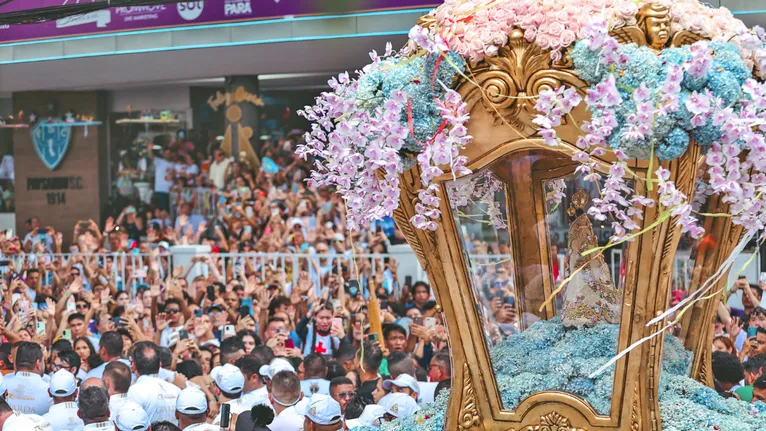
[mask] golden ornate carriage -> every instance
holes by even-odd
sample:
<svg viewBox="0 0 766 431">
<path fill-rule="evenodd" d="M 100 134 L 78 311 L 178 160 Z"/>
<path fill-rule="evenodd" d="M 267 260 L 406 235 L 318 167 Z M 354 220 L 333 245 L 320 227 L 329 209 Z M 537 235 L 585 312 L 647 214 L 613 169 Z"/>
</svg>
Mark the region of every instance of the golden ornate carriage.
<svg viewBox="0 0 766 431">
<path fill-rule="evenodd" d="M 416 197 L 421 186 L 418 166 L 402 174 L 401 199 L 395 218 L 427 272 L 449 329 L 453 359 L 452 395 L 445 426 L 446 430 L 560 430 L 661 430 L 658 396 L 663 337 L 656 337 L 629 352 L 616 363 L 610 413 L 600 414 L 579 396 L 561 391 L 544 391 L 529 396 L 512 409 L 504 407 L 490 357 L 483 313 L 479 308 L 472 267 L 481 264 L 468 252 L 470 227 L 450 207 L 450 187 L 456 180 L 448 173 L 438 178 L 443 222 L 435 232 L 414 229 L 408 220 L 415 214 Z M 469 132 L 474 141 L 462 154 L 467 156 L 472 179 L 488 174 L 501 183 L 512 275 L 517 289 L 517 305 L 523 327 L 535 319 L 551 320 L 557 313 L 556 302 L 546 301 L 557 287 L 552 275 L 551 236 L 545 186 L 552 180 L 572 178 L 577 164 L 572 161 L 579 124 L 590 116 L 582 105 L 574 110 L 570 118 L 556 130 L 564 144 L 554 148 L 543 145 L 532 120 L 535 116 L 534 101 L 526 97 L 564 85 L 584 89 L 588 86 L 573 73 L 571 60 L 566 54 L 561 61 L 553 62 L 548 52 L 525 40 L 521 30 L 512 30 L 509 43 L 500 49 L 498 55 L 470 65 L 468 73 L 457 86 L 470 111 Z M 663 322 L 648 327 L 645 323 L 668 308 L 675 256 L 681 237 L 676 218 L 670 218 L 622 247 L 622 266 L 614 266 L 624 293 L 620 312 L 618 347 L 620 351 L 656 331 Z M 710 371 L 712 323 L 721 295 L 696 304 L 685 316 L 680 335 L 686 347 L 695 353 L 691 377 L 712 386 Z M 685 30 L 671 35 L 666 9 L 652 5 L 641 8 L 636 25 L 611 32 L 622 43 L 632 42 L 655 49 L 692 43 L 702 38 Z M 718 241 L 719 247 L 701 252 L 696 257 L 690 291 L 707 279 L 738 244 L 742 231 L 726 218 L 708 218 L 702 224 Z M 691 197 L 701 158 L 699 145 L 692 144 L 680 158 L 664 163 L 679 190 Z M 659 213 L 656 208 L 647 208 L 643 220 L 638 220 L 642 230 L 656 222 Z M 647 178 L 648 161 L 633 160 L 628 167 L 640 177 Z M 614 159 L 602 158 L 598 169 L 605 173 Z M 420 26 L 433 25 L 432 16 L 421 18 Z M 720 211 L 724 205 L 715 200 L 708 205 Z M 646 196 L 657 199 L 656 188 Z M 468 77 L 478 85 L 469 86 Z"/>
</svg>

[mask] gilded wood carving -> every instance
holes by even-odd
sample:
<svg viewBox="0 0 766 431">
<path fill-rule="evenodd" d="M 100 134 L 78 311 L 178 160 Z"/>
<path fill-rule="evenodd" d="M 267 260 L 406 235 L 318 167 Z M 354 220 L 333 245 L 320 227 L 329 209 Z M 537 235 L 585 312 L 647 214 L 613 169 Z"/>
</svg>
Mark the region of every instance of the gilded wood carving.
<svg viewBox="0 0 766 431">
<path fill-rule="evenodd" d="M 541 416 L 538 423 L 521 428 L 517 431 L 587 431 L 582 428 L 571 427 L 569 419 L 556 412 L 551 412 L 551 413 Z M 510 431 L 516 431 L 513 427 Z"/>
<path fill-rule="evenodd" d="M 671 22 L 668 8 L 663 5 L 651 3 L 641 7 L 637 18 L 637 24 L 634 26 L 628 26 L 614 29 L 609 33 L 621 43 L 626 44 L 631 43 L 635 43 L 639 46 L 646 46 L 651 48 L 657 52 L 667 47 L 676 47 L 695 43 L 703 38 L 689 31 L 681 31 L 671 34 L 670 27 Z"/>
<path fill-rule="evenodd" d="M 467 431 L 475 429 L 480 426 L 480 420 L 475 393 L 470 370 L 467 364 L 464 364 L 463 371 L 463 386 L 461 406 L 458 428 L 459 431 Z"/>
<path fill-rule="evenodd" d="M 453 364 L 462 364 L 463 377 L 453 380 L 453 394 L 445 430 L 524 431 L 621 431 L 658 430 L 661 426 L 656 398 L 664 338 L 658 337 L 629 353 L 616 366 L 612 408 L 609 416 L 599 415 L 581 399 L 563 392 L 537 393 L 521 403 L 516 411 L 504 410 L 482 334 L 481 320 L 469 281 L 470 274 L 457 230 L 444 191 L 441 204 L 442 222 L 437 233 L 417 231 L 408 222 L 414 214 L 414 199 L 421 187 L 419 171 L 416 167 L 402 174 L 400 206 L 393 216 L 424 267 L 444 311 L 453 349 Z M 462 78 L 457 87 L 470 111 L 469 133 L 475 138 L 464 152 L 472 169 L 485 167 L 514 154 L 544 149 L 568 160 L 576 149 L 574 144 L 581 131 L 570 121 L 588 121 L 589 115 L 583 106 L 556 131 L 564 143 L 556 148 L 547 148 L 536 138 L 538 127 L 531 122 L 536 115 L 534 98 L 541 90 L 567 85 L 583 90 L 587 85 L 572 72 L 570 58 L 566 53 L 561 62 L 553 63 L 548 52 L 525 40 L 521 31 L 512 30 L 508 44 L 499 50 L 498 55 L 470 65 L 467 75 L 479 86 Z M 671 218 L 629 245 L 620 325 L 619 350 L 654 332 L 660 326 L 646 327 L 646 322 L 667 307 L 674 255 L 680 238 L 677 218 Z M 702 38 L 689 32 L 672 33 L 667 8 L 650 4 L 640 9 L 636 25 L 613 30 L 612 35 L 623 43 L 635 43 L 657 50 L 692 43 Z M 699 147 L 693 144 L 683 157 L 663 165 L 670 170 L 679 190 L 691 197 L 699 158 Z M 508 192 L 510 244 L 519 243 L 511 212 L 514 201 Z M 646 210 L 642 228 L 653 224 L 661 214 L 655 208 Z M 629 167 L 640 176 L 646 177 L 647 162 L 633 161 Z M 435 17 L 427 16 L 418 21 L 422 27 L 435 26 Z M 542 244 L 525 244 L 538 254 Z M 452 181 L 451 176 L 445 175 L 440 181 Z M 511 171 L 505 178 L 514 178 Z"/>
</svg>

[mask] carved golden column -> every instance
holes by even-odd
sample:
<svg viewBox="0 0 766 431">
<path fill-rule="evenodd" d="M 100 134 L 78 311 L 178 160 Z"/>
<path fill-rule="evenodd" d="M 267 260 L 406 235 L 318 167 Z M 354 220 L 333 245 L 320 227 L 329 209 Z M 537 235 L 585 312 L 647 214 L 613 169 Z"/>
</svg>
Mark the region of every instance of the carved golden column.
<svg viewBox="0 0 766 431">
<path fill-rule="evenodd" d="M 686 348 L 694 351 L 694 359 L 691 372 L 691 377 L 713 388 L 713 379 L 711 366 L 712 356 L 712 342 L 714 334 L 714 323 L 720 301 L 727 286 L 729 274 L 728 270 L 712 288 L 711 293 L 722 289 L 722 292 L 707 300 L 696 303 L 684 317 L 680 337 L 684 342 Z M 706 217 L 704 224 L 705 231 L 717 242 L 716 246 L 698 250 L 691 282 L 688 291 L 692 292 L 698 289 L 722 264 L 733 251 L 742 239 L 744 231 L 742 227 L 732 223 L 730 217 Z M 709 208 L 708 213 L 726 213 L 729 206 L 720 202 L 720 195 L 710 196 Z"/>
</svg>

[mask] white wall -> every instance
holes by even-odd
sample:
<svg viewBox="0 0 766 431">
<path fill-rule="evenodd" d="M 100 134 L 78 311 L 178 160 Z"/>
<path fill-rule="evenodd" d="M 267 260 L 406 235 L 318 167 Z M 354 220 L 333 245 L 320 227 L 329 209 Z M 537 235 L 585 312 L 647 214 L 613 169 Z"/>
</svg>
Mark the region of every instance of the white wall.
<svg viewBox="0 0 766 431">
<path fill-rule="evenodd" d="M 16 218 L 15 213 L 0 213 L 0 231 L 4 231 L 8 229 L 13 229 L 16 235 L 15 229 L 16 225 Z"/>
</svg>

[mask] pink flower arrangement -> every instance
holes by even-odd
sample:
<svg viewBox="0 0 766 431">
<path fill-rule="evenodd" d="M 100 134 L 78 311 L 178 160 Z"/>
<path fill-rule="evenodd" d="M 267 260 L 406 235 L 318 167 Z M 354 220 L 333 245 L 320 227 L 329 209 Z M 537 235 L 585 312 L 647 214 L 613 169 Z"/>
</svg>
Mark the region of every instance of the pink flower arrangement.
<svg viewBox="0 0 766 431">
<path fill-rule="evenodd" d="M 577 40 L 584 38 L 586 26 L 600 20 L 608 23 L 610 29 L 636 24 L 636 15 L 642 5 L 649 3 L 658 3 L 669 7 L 672 31 L 690 30 L 706 38 L 719 41 L 727 41 L 748 31 L 744 24 L 738 20 L 725 8 L 711 8 L 695 0 L 569 0 L 563 4 L 556 0 L 448 0 L 431 13 L 437 21 L 436 31 L 444 39 L 451 50 L 474 62 L 496 55 L 500 47 L 504 46 L 512 29 L 517 28 L 523 30 L 525 39 L 538 44 L 541 48 L 551 50 L 551 57 L 555 60 L 560 59 L 563 51 Z M 755 53 L 748 50 L 742 54 L 751 59 Z"/>
</svg>

